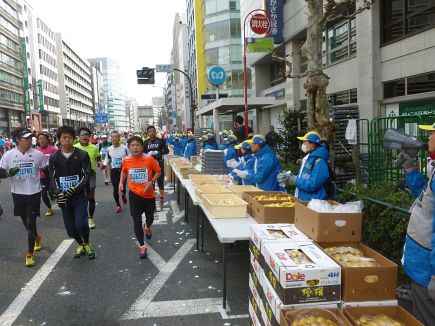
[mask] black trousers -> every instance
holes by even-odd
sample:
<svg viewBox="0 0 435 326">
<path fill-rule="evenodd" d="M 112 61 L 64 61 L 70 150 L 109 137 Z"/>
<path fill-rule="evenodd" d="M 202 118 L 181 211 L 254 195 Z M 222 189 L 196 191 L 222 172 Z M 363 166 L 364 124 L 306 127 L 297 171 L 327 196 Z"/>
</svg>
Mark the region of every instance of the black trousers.
<svg viewBox="0 0 435 326">
<path fill-rule="evenodd" d="M 113 196 L 117 206 L 120 206 L 119 195 L 118 188 L 120 180 L 121 170 L 122 169 L 117 168 L 115 169 L 111 169 L 110 174 L 110 178 L 112 183 L 113 191 Z M 126 189 L 127 179 L 126 179 L 123 184 L 124 188 L 123 195 L 124 193 L 124 197 L 126 193 Z"/>
<path fill-rule="evenodd" d="M 151 227 L 154 221 L 155 202 L 155 198 L 144 198 L 130 191 L 129 192 L 130 211 L 133 219 L 134 225 L 134 229 L 136 237 L 140 245 L 143 246 L 144 244 L 144 231 L 142 223 L 142 214 L 145 213 L 147 227 Z"/>
</svg>

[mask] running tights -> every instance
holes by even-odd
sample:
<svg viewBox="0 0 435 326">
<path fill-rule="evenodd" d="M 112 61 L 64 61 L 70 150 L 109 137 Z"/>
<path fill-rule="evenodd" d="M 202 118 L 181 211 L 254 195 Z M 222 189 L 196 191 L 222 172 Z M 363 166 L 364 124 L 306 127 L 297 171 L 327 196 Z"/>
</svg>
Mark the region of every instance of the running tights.
<svg viewBox="0 0 435 326">
<path fill-rule="evenodd" d="M 37 231 L 36 222 L 37 217 L 36 214 L 29 214 L 29 216 L 25 215 L 20 216 L 25 227 L 28 233 L 28 253 L 33 253 L 34 251 L 35 240 L 38 235 Z"/>
</svg>

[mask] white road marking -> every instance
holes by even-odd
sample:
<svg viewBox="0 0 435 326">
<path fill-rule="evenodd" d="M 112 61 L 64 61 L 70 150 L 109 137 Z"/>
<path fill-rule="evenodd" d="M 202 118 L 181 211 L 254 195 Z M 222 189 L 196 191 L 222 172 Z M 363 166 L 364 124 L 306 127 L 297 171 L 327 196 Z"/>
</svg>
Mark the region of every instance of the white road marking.
<svg viewBox="0 0 435 326">
<path fill-rule="evenodd" d="M 219 313 L 218 306 L 222 299 L 216 298 L 206 298 L 204 299 L 182 300 L 164 301 L 152 302 L 147 310 L 143 314 L 141 318 L 161 317 L 178 316 L 196 315 L 200 314 Z"/>
<path fill-rule="evenodd" d="M 176 201 L 170 201 L 170 204 L 173 215 L 172 219 L 172 223 L 174 224 L 183 217 L 184 217 L 184 210 L 182 211 L 179 209 Z"/>
<path fill-rule="evenodd" d="M 147 242 L 146 245 L 149 254 L 148 258 L 159 271 L 160 272 L 166 264 L 166 262 L 152 247 L 151 248 Z M 140 248 L 140 244 L 135 240 L 136 245 Z"/>
<path fill-rule="evenodd" d="M 39 288 L 74 241 L 71 239 L 67 239 L 62 242 L 59 246 L 47 260 L 41 268 L 37 272 L 21 291 L 20 293 L 0 317 L 0 325 L 5 326 L 12 325 L 30 301 Z"/>
</svg>

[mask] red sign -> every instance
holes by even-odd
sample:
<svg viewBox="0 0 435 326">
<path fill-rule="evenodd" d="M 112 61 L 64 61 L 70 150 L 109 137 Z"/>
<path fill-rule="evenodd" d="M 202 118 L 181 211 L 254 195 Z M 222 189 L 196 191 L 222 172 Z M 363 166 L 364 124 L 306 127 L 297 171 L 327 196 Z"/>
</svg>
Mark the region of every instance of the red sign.
<svg viewBox="0 0 435 326">
<path fill-rule="evenodd" d="M 250 22 L 250 27 L 253 32 L 257 34 L 265 34 L 269 29 L 269 25 L 270 25 L 268 17 L 263 14 L 256 14 L 251 17 Z"/>
</svg>

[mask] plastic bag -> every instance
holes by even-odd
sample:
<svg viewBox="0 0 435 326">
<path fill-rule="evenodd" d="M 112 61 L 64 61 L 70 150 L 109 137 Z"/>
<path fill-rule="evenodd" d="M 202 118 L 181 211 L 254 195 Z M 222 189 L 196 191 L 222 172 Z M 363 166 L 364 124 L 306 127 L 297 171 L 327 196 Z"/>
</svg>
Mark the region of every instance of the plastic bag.
<svg viewBox="0 0 435 326">
<path fill-rule="evenodd" d="M 361 213 L 364 206 L 362 201 L 358 201 L 350 202 L 343 204 L 332 205 L 326 200 L 313 199 L 309 202 L 307 207 L 315 211 L 323 213 Z"/>
<path fill-rule="evenodd" d="M 335 326 L 344 326 L 343 321 L 331 311 L 324 309 L 308 309 L 306 310 L 302 310 L 290 311 L 286 312 L 285 316 L 290 326 L 312 326 L 316 325 Z"/>
</svg>

